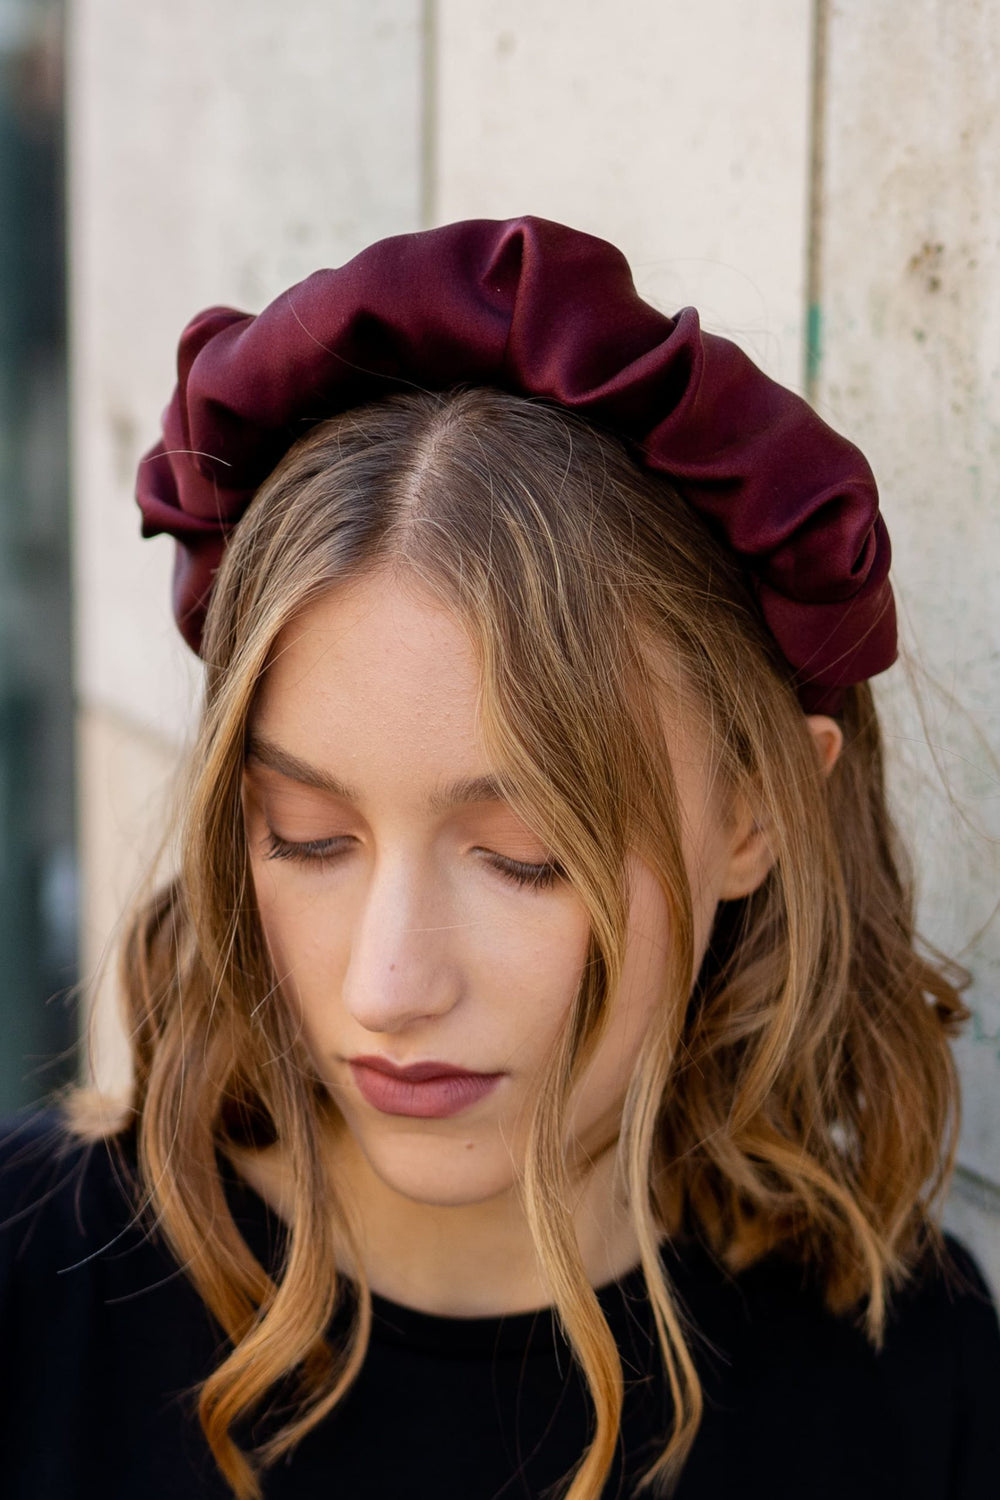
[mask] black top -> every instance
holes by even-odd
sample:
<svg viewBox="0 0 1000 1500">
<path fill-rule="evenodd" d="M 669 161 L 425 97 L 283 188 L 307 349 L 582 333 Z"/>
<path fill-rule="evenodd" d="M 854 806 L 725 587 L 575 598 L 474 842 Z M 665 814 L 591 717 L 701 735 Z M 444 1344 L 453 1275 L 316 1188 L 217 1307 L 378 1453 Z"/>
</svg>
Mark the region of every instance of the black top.
<svg viewBox="0 0 1000 1500">
<path fill-rule="evenodd" d="M 663 1250 L 671 1277 L 701 1334 L 694 1348 L 706 1395 L 706 1414 L 675 1500 L 889 1500 L 994 1500 L 1000 1491 L 1000 1327 L 981 1274 L 966 1250 L 949 1238 L 952 1269 L 929 1271 L 896 1303 L 883 1352 L 877 1356 L 850 1320 L 831 1317 L 800 1271 L 773 1257 L 734 1279 L 694 1244 Z M 137 1228 L 108 1146 L 67 1143 L 54 1113 L 44 1112 L 0 1124 L 0 1494 L 12 1500 L 229 1500 L 195 1418 L 191 1387 L 220 1362 L 221 1332 L 163 1244 Z M 335 1496 L 345 1500 L 533 1500 L 571 1468 L 588 1440 L 588 1411 L 581 1384 L 549 1311 L 472 1319 L 432 1316 L 374 1296 L 374 1333 L 362 1374 L 341 1405 L 263 1480 L 266 1500 Z M 621 1498 L 662 1445 L 667 1400 L 640 1271 L 598 1292 L 623 1356 L 627 1390 L 619 1459 L 604 1495 Z M 236 1222 L 262 1263 L 276 1267 L 284 1228 L 258 1195 L 227 1165 L 226 1190 Z"/>
</svg>

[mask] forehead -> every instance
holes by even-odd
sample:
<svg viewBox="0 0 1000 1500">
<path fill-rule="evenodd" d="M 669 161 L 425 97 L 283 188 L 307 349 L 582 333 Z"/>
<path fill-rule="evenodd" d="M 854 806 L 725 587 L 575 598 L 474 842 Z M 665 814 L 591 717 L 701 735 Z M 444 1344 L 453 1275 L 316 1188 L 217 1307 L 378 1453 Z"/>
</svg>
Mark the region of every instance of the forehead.
<svg viewBox="0 0 1000 1500">
<path fill-rule="evenodd" d="M 249 728 L 250 741 L 277 747 L 320 771 L 327 770 L 343 788 L 360 794 L 405 780 L 420 788 L 421 801 L 438 807 L 463 800 L 463 784 L 496 779 L 501 769 L 491 762 L 481 731 L 482 674 L 473 640 L 460 617 L 410 571 L 387 567 L 334 587 L 304 609 L 279 635 L 256 697 Z M 683 816 L 715 796 L 710 738 L 677 680 L 676 664 L 660 660 L 654 675 L 663 686 L 662 725 L 665 746 L 677 781 Z"/>
<path fill-rule="evenodd" d="M 473 643 L 458 616 L 410 572 L 388 568 L 335 586 L 308 605 L 281 631 L 272 650 L 259 697 L 261 704 L 278 697 L 289 700 L 300 694 L 308 696 L 337 689 L 341 684 L 364 697 L 364 683 L 377 677 L 392 680 L 397 690 L 429 691 L 439 684 L 467 694 L 478 692 L 480 676 Z"/>
<path fill-rule="evenodd" d="M 393 753 L 412 761 L 433 746 L 459 759 L 482 758 L 479 719 L 481 675 L 473 644 L 459 617 L 411 575 L 388 569 L 334 588 L 304 609 L 278 636 L 254 703 L 249 731 L 298 753 L 320 750 L 324 741 L 349 758 L 378 749 L 382 740 L 390 741 Z M 353 779 L 350 766 L 340 763 L 343 780 Z"/>
</svg>

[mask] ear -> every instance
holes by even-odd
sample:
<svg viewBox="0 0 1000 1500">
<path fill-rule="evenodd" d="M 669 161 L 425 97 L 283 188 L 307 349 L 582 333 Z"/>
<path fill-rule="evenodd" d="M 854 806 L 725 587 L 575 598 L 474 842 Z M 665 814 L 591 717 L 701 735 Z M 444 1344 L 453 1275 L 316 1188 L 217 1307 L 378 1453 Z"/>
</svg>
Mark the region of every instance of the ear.
<svg viewBox="0 0 1000 1500">
<path fill-rule="evenodd" d="M 775 861 L 763 822 L 754 815 L 754 810 L 741 796 L 733 809 L 728 832 L 730 841 L 728 859 L 718 896 L 720 900 L 731 900 L 749 895 L 762 884 Z"/>
<path fill-rule="evenodd" d="M 729 858 L 719 899 L 735 899 L 748 895 L 762 884 L 774 862 L 766 827 L 745 800 L 740 797 L 731 821 Z M 843 748 L 843 733 L 836 721 L 824 715 L 808 715 L 805 722 L 815 746 L 823 774 L 829 776 Z"/>
<path fill-rule="evenodd" d="M 828 775 L 834 767 L 843 747 L 843 733 L 839 725 L 832 718 L 822 715 L 807 715 L 806 724 L 815 744 L 824 775 Z"/>
</svg>

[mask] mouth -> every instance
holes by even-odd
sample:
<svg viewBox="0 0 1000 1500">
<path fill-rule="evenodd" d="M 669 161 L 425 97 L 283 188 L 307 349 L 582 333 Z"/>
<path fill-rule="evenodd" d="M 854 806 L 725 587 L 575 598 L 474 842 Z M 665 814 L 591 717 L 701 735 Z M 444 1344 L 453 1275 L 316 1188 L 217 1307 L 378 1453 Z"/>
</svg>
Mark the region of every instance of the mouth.
<svg viewBox="0 0 1000 1500">
<path fill-rule="evenodd" d="M 484 1098 L 495 1088 L 504 1074 L 483 1074 L 457 1068 L 442 1062 L 423 1062 L 400 1068 L 383 1058 L 368 1056 L 349 1059 L 354 1081 L 363 1098 L 382 1113 L 420 1118 L 442 1118 L 457 1114 Z"/>
</svg>

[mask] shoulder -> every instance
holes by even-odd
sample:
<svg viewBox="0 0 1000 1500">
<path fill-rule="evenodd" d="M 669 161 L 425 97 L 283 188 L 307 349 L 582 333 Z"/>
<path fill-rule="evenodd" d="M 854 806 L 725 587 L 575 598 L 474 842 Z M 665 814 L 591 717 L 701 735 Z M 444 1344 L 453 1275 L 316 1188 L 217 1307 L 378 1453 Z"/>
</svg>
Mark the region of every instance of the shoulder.
<svg viewBox="0 0 1000 1500">
<path fill-rule="evenodd" d="M 769 1259 L 740 1277 L 748 1311 L 772 1328 L 786 1326 L 792 1336 L 807 1338 L 823 1335 L 847 1350 L 865 1351 L 877 1368 L 915 1369 L 933 1366 L 938 1382 L 949 1368 L 956 1379 L 978 1360 L 984 1372 L 1000 1382 L 1000 1329 L 996 1305 L 979 1264 L 966 1246 L 951 1234 L 943 1234 L 939 1249 L 928 1249 L 902 1284 L 889 1297 L 883 1336 L 879 1345 L 874 1347 L 863 1332 L 863 1308 L 839 1316 L 828 1312 L 814 1278 L 787 1263 Z"/>
<path fill-rule="evenodd" d="M 863 1304 L 837 1314 L 827 1306 L 819 1273 L 786 1255 L 773 1253 L 736 1272 L 726 1268 L 706 1247 L 692 1243 L 666 1254 L 663 1262 L 708 1350 L 723 1350 L 727 1361 L 742 1361 L 759 1375 L 791 1380 L 811 1369 L 818 1379 L 843 1381 L 846 1389 L 856 1377 L 886 1389 L 936 1390 L 939 1399 L 959 1408 L 970 1385 L 996 1391 L 1000 1410 L 1000 1325 L 997 1308 L 979 1264 L 966 1246 L 952 1235 L 944 1233 L 936 1250 L 928 1249 L 902 1284 L 889 1296 L 882 1338 L 875 1342 L 866 1334 Z"/>
<path fill-rule="evenodd" d="M 89 1495 L 168 1496 L 217 1493 L 189 1396 L 216 1363 L 221 1332 L 144 1209 L 136 1163 L 134 1129 L 88 1141 L 74 1134 L 56 1111 L 46 1110 L 0 1120 L 0 1489 L 18 1500 L 80 1500 Z"/>
<path fill-rule="evenodd" d="M 4 1385 L 12 1369 L 30 1373 L 57 1399 L 83 1399 L 95 1370 L 114 1371 L 124 1392 L 136 1382 L 156 1347 L 156 1369 L 165 1371 L 175 1353 L 185 1380 L 192 1339 L 207 1324 L 200 1299 L 144 1208 L 136 1163 L 134 1129 L 88 1141 L 74 1134 L 57 1111 L 45 1110 L 0 1119 L 0 1344 L 6 1357 L 0 1368 L 0 1409 Z"/>
<path fill-rule="evenodd" d="M 86 1141 L 73 1134 L 58 1109 L 48 1108 L 0 1117 L 0 1279 L 4 1284 L 27 1277 L 36 1280 L 108 1243 L 135 1219 L 132 1200 L 134 1185 L 129 1135 Z"/>
<path fill-rule="evenodd" d="M 859 1473 L 884 1479 L 884 1493 L 906 1493 L 917 1499 L 975 1500 L 990 1492 L 1000 1466 L 1000 1331 L 996 1306 L 975 1258 L 961 1241 L 945 1234 L 939 1253 L 928 1253 L 890 1300 L 882 1342 L 875 1346 L 865 1333 L 860 1309 L 837 1315 L 827 1309 L 815 1278 L 787 1260 L 771 1257 L 732 1277 L 717 1269 L 711 1283 L 703 1283 L 704 1330 L 725 1358 L 717 1376 L 721 1397 L 731 1399 L 745 1420 L 745 1441 L 752 1446 L 757 1432 L 773 1431 L 774 1412 L 781 1410 L 790 1436 L 785 1459 L 804 1479 L 818 1453 L 847 1488 Z"/>
<path fill-rule="evenodd" d="M 739 1271 L 728 1270 L 701 1246 L 667 1254 L 665 1261 L 693 1330 L 692 1349 L 702 1380 L 706 1411 L 690 1465 L 690 1493 L 737 1493 L 749 1500 L 833 1500 L 847 1493 L 862 1500 L 898 1493 L 912 1500 L 979 1500 L 994 1493 L 1000 1462 L 1000 1334 L 996 1309 L 976 1260 L 959 1241 L 945 1235 L 940 1254 L 928 1254 L 891 1299 L 880 1346 L 865 1334 L 862 1306 L 839 1314 L 827 1308 L 819 1275 L 787 1257 L 774 1253 Z"/>
<path fill-rule="evenodd" d="M 976 1500 L 994 1492 L 1000 1467 L 1000 1327 L 996 1305 L 978 1263 L 965 1245 L 953 1236 L 945 1234 L 940 1254 L 929 1255 L 890 1305 L 883 1347 L 872 1357 L 878 1394 L 888 1422 L 901 1437 L 913 1468 L 911 1494 L 936 1475 L 937 1492 L 953 1500 Z"/>
<path fill-rule="evenodd" d="M 952 1235 L 945 1235 L 942 1255 L 924 1265 L 890 1311 L 883 1360 L 903 1401 L 929 1419 L 937 1410 L 950 1419 L 956 1480 L 955 1495 L 987 1494 L 1000 1471 L 1000 1326 L 996 1304 L 978 1262 L 966 1246 Z"/>
<path fill-rule="evenodd" d="M 890 1310 L 889 1328 L 900 1328 L 920 1317 L 965 1325 L 996 1333 L 999 1339 L 997 1307 L 980 1265 L 966 1245 L 952 1234 L 944 1233 L 941 1255 L 929 1255 L 914 1273 L 912 1279 L 901 1292 Z"/>
<path fill-rule="evenodd" d="M 929 1393 L 932 1384 L 942 1393 L 951 1388 L 957 1416 L 982 1394 L 991 1391 L 996 1410 L 1000 1410 L 1000 1326 L 996 1304 L 978 1262 L 965 1244 L 951 1234 L 944 1234 L 940 1252 L 928 1253 L 905 1286 L 892 1297 L 887 1315 L 884 1343 L 877 1357 L 905 1385 L 922 1378 Z"/>
<path fill-rule="evenodd" d="M 928 1249 L 888 1301 L 885 1335 L 885 1347 L 913 1338 L 921 1329 L 935 1332 L 945 1327 L 957 1330 L 967 1324 L 989 1331 L 997 1331 L 997 1308 L 983 1273 L 973 1254 L 959 1239 L 947 1232 L 941 1236 L 940 1250 Z M 771 1254 L 738 1274 L 727 1273 L 714 1261 L 713 1272 L 737 1294 L 747 1317 L 766 1316 L 782 1321 L 787 1318 L 808 1327 L 814 1316 L 860 1329 L 860 1312 L 838 1318 L 825 1312 L 817 1276 L 790 1259 Z"/>
</svg>

